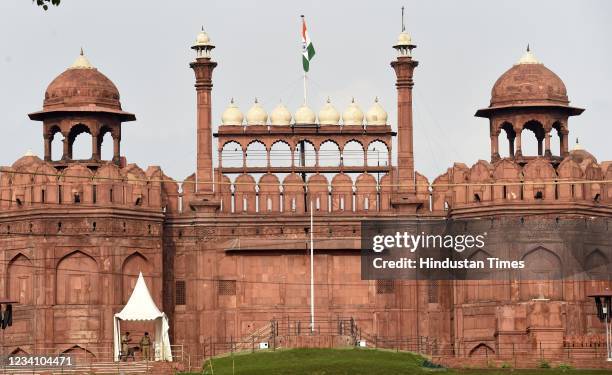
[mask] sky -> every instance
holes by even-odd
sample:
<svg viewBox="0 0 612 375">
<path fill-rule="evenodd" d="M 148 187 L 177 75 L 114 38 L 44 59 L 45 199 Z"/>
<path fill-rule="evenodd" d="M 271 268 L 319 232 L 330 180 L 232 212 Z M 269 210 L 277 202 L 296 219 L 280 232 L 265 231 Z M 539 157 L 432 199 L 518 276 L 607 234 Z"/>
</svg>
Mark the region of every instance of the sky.
<svg viewBox="0 0 612 375">
<path fill-rule="evenodd" d="M 305 14 L 311 38 L 317 52 L 311 64 L 308 83 L 308 103 L 317 113 L 328 96 L 341 113 L 354 97 L 365 113 L 377 95 L 389 115 L 389 123 L 396 129 L 396 107 L 395 76 L 389 64 L 397 56 L 392 47 L 401 29 L 401 6 L 406 6 L 405 25 L 418 47 L 413 54 L 419 65 L 415 72 L 414 109 L 415 168 L 432 180 L 455 162 L 471 164 L 490 157 L 488 120 L 474 117 L 474 111 L 489 104 L 491 88 L 497 78 L 520 58 L 529 42 L 533 53 L 565 82 L 572 105 L 587 108 L 583 115 L 569 119 L 571 144 L 576 139 L 600 161 L 612 159 L 612 123 L 610 119 L 612 76 L 612 50 L 609 38 L 612 33 L 612 1 L 515 0 L 511 1 L 472 0 L 468 1 L 342 1 L 208 1 L 66 0 L 45 12 L 28 0 L 1 0 L 0 13 L 0 165 L 10 165 L 30 149 L 40 157 L 43 153 L 42 124 L 28 120 L 27 114 L 41 109 L 46 86 L 73 62 L 82 46 L 89 61 L 118 85 L 123 109 L 136 114 L 138 121 L 123 124 L 122 154 L 143 168 L 157 164 L 172 178 L 183 179 L 195 171 L 195 94 L 193 73 L 188 64 L 195 56 L 190 47 L 202 25 L 217 47 L 212 56 L 218 63 L 213 79 L 213 120 L 216 129 L 222 113 L 232 96 L 245 114 L 256 96 L 269 114 L 280 100 L 293 112 L 302 103 L 300 14 Z M 535 150 L 535 143 L 522 139 L 527 150 Z M 500 149 L 507 148 L 500 136 Z"/>
</svg>

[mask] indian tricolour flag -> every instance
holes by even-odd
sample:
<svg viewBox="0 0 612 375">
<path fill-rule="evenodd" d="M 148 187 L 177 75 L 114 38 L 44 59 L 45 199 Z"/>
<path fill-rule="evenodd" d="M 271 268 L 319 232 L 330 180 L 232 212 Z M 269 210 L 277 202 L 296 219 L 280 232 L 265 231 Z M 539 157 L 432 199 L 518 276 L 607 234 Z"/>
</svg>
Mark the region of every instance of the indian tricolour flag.
<svg viewBox="0 0 612 375">
<path fill-rule="evenodd" d="M 305 21 L 304 16 L 302 16 L 302 37 L 303 49 L 302 53 L 303 67 L 305 72 L 309 71 L 310 60 L 315 56 L 315 50 L 308 34 L 307 27 Z"/>
</svg>

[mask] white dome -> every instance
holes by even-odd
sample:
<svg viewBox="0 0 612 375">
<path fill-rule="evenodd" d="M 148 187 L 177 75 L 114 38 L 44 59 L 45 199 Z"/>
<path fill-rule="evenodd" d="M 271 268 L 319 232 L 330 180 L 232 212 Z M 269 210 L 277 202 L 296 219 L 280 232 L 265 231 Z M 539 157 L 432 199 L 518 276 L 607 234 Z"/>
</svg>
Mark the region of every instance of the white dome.
<svg viewBox="0 0 612 375">
<path fill-rule="evenodd" d="M 340 113 L 336 109 L 331 103 L 330 98 L 328 98 L 325 104 L 319 112 L 318 119 L 319 117 L 319 124 L 324 125 L 338 125 L 340 118 Z"/>
<path fill-rule="evenodd" d="M 271 125 L 289 125 L 291 121 L 292 116 L 289 110 L 281 102 L 272 112 L 270 117 Z"/>
<path fill-rule="evenodd" d="M 201 30 L 197 35 L 196 40 L 196 45 L 212 45 L 211 41 L 208 35 L 205 31 L 204 32 L 203 26 Z"/>
<path fill-rule="evenodd" d="M 397 45 L 400 46 L 405 46 L 414 45 L 414 43 L 412 42 L 410 34 L 409 34 L 405 32 L 401 32 L 398 37 Z"/>
<path fill-rule="evenodd" d="M 294 117 L 296 125 L 297 124 L 315 124 L 316 122 L 316 116 L 313 110 L 310 108 L 305 104 L 303 104 L 303 105 L 299 107 L 295 113 Z"/>
<path fill-rule="evenodd" d="M 242 125 L 244 118 L 242 113 L 238 107 L 234 103 L 233 97 L 225 110 L 222 115 L 222 125 Z"/>
<path fill-rule="evenodd" d="M 266 125 L 268 117 L 267 113 L 264 109 L 258 102 L 256 97 L 254 104 L 247 113 L 247 125 Z"/>
<path fill-rule="evenodd" d="M 357 104 L 355 102 L 354 97 L 351 103 L 344 112 L 342 116 L 343 121 L 343 125 L 356 125 L 361 126 L 363 123 L 364 114 Z"/>
<path fill-rule="evenodd" d="M 377 96 L 375 102 L 367 112 L 366 115 L 366 121 L 368 125 L 386 125 L 388 116 L 386 111 L 382 107 L 379 103 Z"/>
</svg>

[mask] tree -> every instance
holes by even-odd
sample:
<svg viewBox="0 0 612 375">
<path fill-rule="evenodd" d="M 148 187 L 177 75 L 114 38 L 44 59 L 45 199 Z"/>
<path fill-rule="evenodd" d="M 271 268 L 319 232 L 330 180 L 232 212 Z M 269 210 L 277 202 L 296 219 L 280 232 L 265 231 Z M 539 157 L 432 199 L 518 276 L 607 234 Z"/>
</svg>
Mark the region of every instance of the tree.
<svg viewBox="0 0 612 375">
<path fill-rule="evenodd" d="M 54 6 L 59 6 L 61 0 L 31 0 L 36 3 L 37 6 L 42 7 L 45 11 L 49 9 L 48 5 L 50 4 Z"/>
</svg>

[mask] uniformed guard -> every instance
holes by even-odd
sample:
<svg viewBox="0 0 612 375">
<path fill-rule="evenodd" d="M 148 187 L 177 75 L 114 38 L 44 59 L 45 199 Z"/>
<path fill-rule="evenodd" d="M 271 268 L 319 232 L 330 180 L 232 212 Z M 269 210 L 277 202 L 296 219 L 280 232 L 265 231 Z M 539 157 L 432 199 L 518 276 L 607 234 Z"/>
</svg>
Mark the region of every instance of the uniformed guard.
<svg viewBox="0 0 612 375">
<path fill-rule="evenodd" d="M 149 335 L 148 332 L 145 332 L 143 337 L 141 339 L 139 345 L 140 343 L 140 348 L 142 355 L 142 359 L 145 360 L 150 360 L 150 352 L 151 340 Z"/>
<path fill-rule="evenodd" d="M 126 362 L 129 354 L 129 341 L 130 343 L 131 339 L 129 336 L 130 332 L 126 332 L 122 335 L 121 340 L 121 353 L 124 360 Z"/>
</svg>

